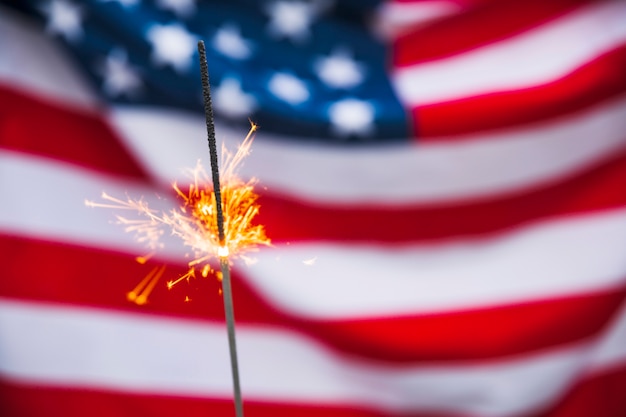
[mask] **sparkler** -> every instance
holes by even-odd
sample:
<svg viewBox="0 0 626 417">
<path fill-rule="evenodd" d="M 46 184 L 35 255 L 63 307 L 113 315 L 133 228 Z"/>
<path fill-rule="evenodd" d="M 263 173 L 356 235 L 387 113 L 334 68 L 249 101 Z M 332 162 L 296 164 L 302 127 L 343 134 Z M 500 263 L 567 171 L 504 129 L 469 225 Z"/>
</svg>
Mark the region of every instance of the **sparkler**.
<svg viewBox="0 0 626 417">
<path fill-rule="evenodd" d="M 198 44 L 205 113 L 213 184 L 215 199 L 216 214 L 220 252 L 218 253 L 220 261 L 220 267 L 222 274 L 222 287 L 226 320 L 233 381 L 236 417 L 243 417 L 243 407 L 240 386 L 236 344 L 234 311 L 230 278 L 230 266 L 228 260 L 228 248 L 225 244 L 224 219 L 222 208 L 221 189 L 219 179 L 219 171 L 217 163 L 217 152 L 210 89 L 205 47 L 204 42 L 200 40 Z"/>
<path fill-rule="evenodd" d="M 173 189 L 182 203 L 180 207 L 164 213 L 150 207 L 145 200 L 128 197 L 124 200 L 103 192 L 101 197 L 106 203 L 85 200 L 86 206 L 138 212 L 141 218 L 129 218 L 117 214 L 117 223 L 123 226 L 125 232 L 134 234 L 137 241 L 146 245 L 149 251 L 146 255 L 136 257 L 137 262 L 144 264 L 160 250 L 164 248 L 162 238 L 168 228 L 172 235 L 179 237 L 185 246 L 190 248 L 187 272 L 176 279 L 167 282 L 167 287 L 171 288 L 179 282 L 200 276 L 205 277 L 214 272 L 212 262 L 223 257 L 227 259 L 242 258 L 247 264 L 253 260 L 246 255 L 261 245 L 270 245 L 270 241 L 267 237 L 263 225 L 254 224 L 255 218 L 259 211 L 258 196 L 254 190 L 256 179 L 244 181 L 237 177 L 235 170 L 248 154 L 252 143 L 256 125 L 252 124 L 250 131 L 235 153 L 230 153 L 223 145 L 222 150 L 223 181 L 220 194 L 222 204 L 223 228 L 224 238 L 220 239 L 216 213 L 216 195 L 210 178 L 199 162 L 195 168 L 186 170 L 187 175 L 193 180 L 187 189 L 173 183 Z M 149 295 L 164 272 L 164 268 L 156 267 L 127 295 L 129 300 L 137 304 L 146 304 Z"/>
<path fill-rule="evenodd" d="M 150 208 L 145 200 L 128 197 L 124 200 L 102 193 L 102 198 L 107 203 L 85 202 L 87 206 L 135 211 L 141 215 L 141 219 L 131 219 L 117 215 L 117 222 L 124 226 L 126 232 L 135 233 L 136 239 L 149 247 L 150 253 L 136 258 L 138 262 L 144 263 L 165 245 L 160 241 L 165 229 L 169 229 L 172 235 L 178 236 L 190 250 L 191 259 L 186 273 L 176 279 L 166 282 L 169 289 L 180 281 L 194 278 L 199 274 L 205 278 L 214 271 L 212 261 L 219 260 L 233 381 L 236 417 L 243 417 L 243 406 L 240 386 L 235 333 L 235 324 L 231 285 L 230 264 L 232 258 L 237 257 L 247 261 L 246 253 L 257 249 L 259 245 L 271 245 L 262 225 L 255 225 L 253 221 L 259 211 L 258 196 L 254 191 L 255 178 L 244 181 L 237 177 L 236 168 L 248 154 L 252 143 L 256 125 L 251 123 L 250 131 L 235 153 L 230 153 L 223 145 L 222 150 L 222 182 L 220 186 L 216 140 L 204 43 L 199 40 L 198 45 L 211 167 L 211 178 L 199 163 L 188 172 L 193 180 L 186 189 L 174 183 L 172 188 L 183 203 L 179 208 L 164 212 Z M 149 294 L 165 271 L 165 266 L 160 266 L 153 269 L 127 296 L 129 300 L 137 304 L 145 304 Z"/>
</svg>

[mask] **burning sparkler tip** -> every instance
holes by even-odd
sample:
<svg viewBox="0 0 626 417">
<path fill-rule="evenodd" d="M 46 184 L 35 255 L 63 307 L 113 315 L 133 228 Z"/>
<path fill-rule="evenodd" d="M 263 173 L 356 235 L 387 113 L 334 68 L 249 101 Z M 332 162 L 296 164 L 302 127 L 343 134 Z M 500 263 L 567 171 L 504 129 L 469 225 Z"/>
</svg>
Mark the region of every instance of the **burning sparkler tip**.
<svg viewBox="0 0 626 417">
<path fill-rule="evenodd" d="M 218 255 L 220 258 L 224 258 L 228 257 L 229 253 L 229 251 L 228 247 L 224 246 L 220 246 L 217 251 Z"/>
</svg>

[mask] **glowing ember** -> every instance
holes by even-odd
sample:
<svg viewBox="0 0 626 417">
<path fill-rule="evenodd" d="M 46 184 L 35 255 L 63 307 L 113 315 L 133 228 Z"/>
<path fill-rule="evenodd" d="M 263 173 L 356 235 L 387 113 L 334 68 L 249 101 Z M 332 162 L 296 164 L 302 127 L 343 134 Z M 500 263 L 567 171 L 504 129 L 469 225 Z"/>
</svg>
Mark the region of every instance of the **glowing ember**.
<svg viewBox="0 0 626 417">
<path fill-rule="evenodd" d="M 235 154 L 230 153 L 223 146 L 222 153 L 221 197 L 224 220 L 224 241 L 220 243 L 215 208 L 215 195 L 211 179 L 199 162 L 189 173 L 193 181 L 185 188 L 174 183 L 173 188 L 182 201 L 181 206 L 168 212 L 160 212 L 150 208 L 146 202 L 141 199 L 132 199 L 122 200 L 103 193 L 101 197 L 109 203 L 85 202 L 87 206 L 129 210 L 137 211 L 144 218 L 134 219 L 117 216 L 118 223 L 125 226 L 124 231 L 136 234 L 138 241 L 144 243 L 151 251 L 147 256 L 136 257 L 138 262 L 145 263 L 163 245 L 160 241 L 165 229 L 179 237 L 190 250 L 189 270 L 175 280 L 167 282 L 168 289 L 183 280 L 187 280 L 198 275 L 205 277 L 215 272 L 210 263 L 219 258 L 231 258 L 238 257 L 250 261 L 244 254 L 257 249 L 259 245 L 271 245 L 263 226 L 252 224 L 259 211 L 258 196 L 254 191 L 255 179 L 244 181 L 236 176 L 236 168 L 249 153 L 256 127 L 252 122 L 251 128 L 243 143 L 239 146 Z M 148 296 L 164 272 L 164 267 L 155 267 L 128 295 L 128 299 L 138 304 L 145 304 Z"/>
</svg>

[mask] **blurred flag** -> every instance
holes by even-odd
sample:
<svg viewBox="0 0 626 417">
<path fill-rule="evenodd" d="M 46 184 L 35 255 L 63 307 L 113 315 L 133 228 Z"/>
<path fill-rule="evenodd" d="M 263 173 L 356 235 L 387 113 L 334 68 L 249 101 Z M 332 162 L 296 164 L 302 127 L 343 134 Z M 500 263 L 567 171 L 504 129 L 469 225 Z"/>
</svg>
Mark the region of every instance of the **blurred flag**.
<svg viewBox="0 0 626 417">
<path fill-rule="evenodd" d="M 100 193 L 140 198 L 165 208 L 177 205 L 169 184 L 185 180 L 182 169 L 208 159 L 196 43 L 206 41 L 219 139 L 232 148 L 243 139 L 250 117 L 261 129 L 240 175 L 258 177 L 262 221 L 275 246 L 256 252 L 254 265 L 234 264 L 234 301 L 245 416 L 319 416 L 344 417 L 407 416 L 548 417 L 624 416 L 626 398 L 626 2 L 570 0 L 291 1 L 97 0 L 3 1 L 0 10 L 0 414 L 8 416 L 234 416 L 230 367 L 219 284 L 213 277 L 196 279 L 167 291 L 164 277 L 143 307 L 126 301 L 126 293 L 154 268 L 164 264 L 167 280 L 187 269 L 182 249 L 172 243 L 143 266 L 134 260 L 147 250 L 115 223 L 114 211 L 84 207 L 84 199 L 98 200 Z"/>
</svg>

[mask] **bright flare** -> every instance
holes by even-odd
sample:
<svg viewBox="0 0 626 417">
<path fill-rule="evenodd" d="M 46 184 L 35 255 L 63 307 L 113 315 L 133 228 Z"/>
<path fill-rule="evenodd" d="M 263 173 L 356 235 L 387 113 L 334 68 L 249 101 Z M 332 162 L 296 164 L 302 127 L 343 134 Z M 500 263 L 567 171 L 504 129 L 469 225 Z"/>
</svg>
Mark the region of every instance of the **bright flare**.
<svg viewBox="0 0 626 417">
<path fill-rule="evenodd" d="M 230 258 L 239 257 L 247 261 L 245 254 L 258 249 L 260 245 L 271 245 L 263 225 L 252 224 L 259 211 L 258 196 L 254 191 L 255 179 L 244 181 L 237 177 L 236 168 L 249 153 L 257 126 L 253 122 L 247 136 L 234 154 L 222 146 L 222 172 L 220 176 L 221 186 L 222 207 L 224 219 L 224 242 L 219 241 L 215 204 L 215 196 L 211 179 L 199 162 L 194 169 L 189 170 L 190 177 L 194 180 L 185 188 L 174 183 L 173 188 L 182 201 L 181 206 L 168 212 L 159 212 L 148 207 L 147 203 L 141 199 L 133 199 L 121 200 L 102 192 L 102 198 L 109 203 L 84 202 L 87 206 L 138 211 L 143 219 L 133 219 L 117 216 L 118 223 L 125 226 L 124 230 L 135 234 L 138 240 L 146 245 L 150 251 L 148 255 L 137 257 L 137 262 L 144 263 L 158 250 L 164 248 L 160 239 L 166 229 L 180 238 L 190 251 L 189 270 L 175 280 L 167 282 L 168 289 L 180 282 L 200 275 L 205 277 L 214 271 L 210 263 L 219 258 Z M 164 270 L 156 268 L 144 278 L 137 287 L 128 293 L 128 299 L 138 304 L 144 304 Z"/>
</svg>

